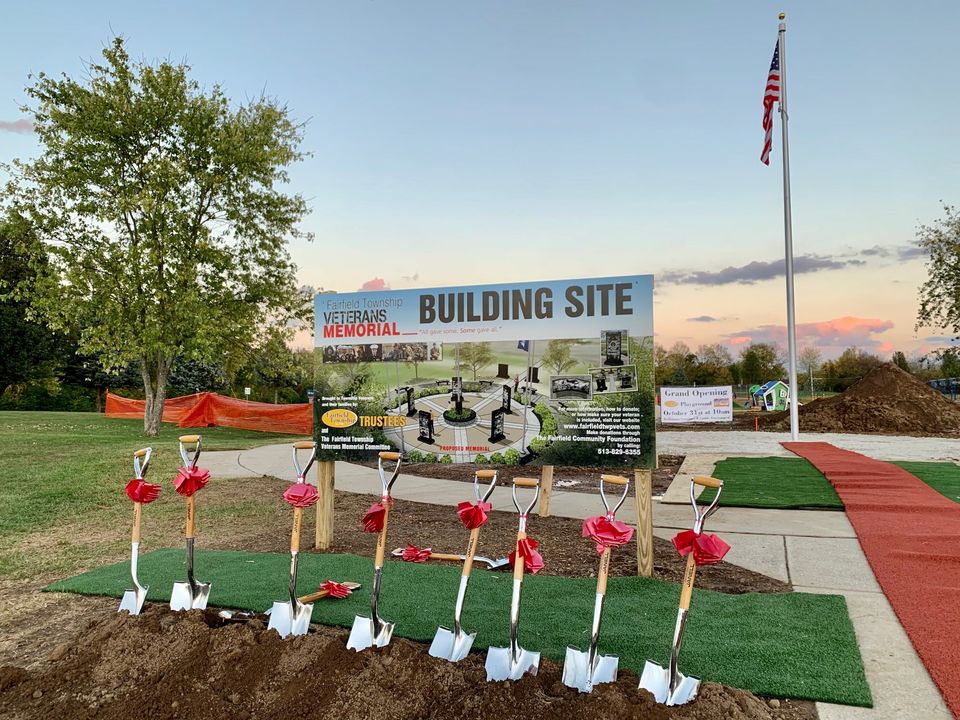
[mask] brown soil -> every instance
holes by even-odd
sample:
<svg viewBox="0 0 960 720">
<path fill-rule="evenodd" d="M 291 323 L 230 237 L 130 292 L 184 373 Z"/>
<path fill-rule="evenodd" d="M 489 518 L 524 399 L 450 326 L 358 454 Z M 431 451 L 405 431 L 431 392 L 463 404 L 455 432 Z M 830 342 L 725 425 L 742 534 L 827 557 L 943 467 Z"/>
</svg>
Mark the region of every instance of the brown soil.
<svg viewBox="0 0 960 720">
<path fill-rule="evenodd" d="M 416 476 L 469 482 L 473 483 L 475 470 L 481 467 L 497 468 L 499 482 L 507 482 L 516 477 L 539 477 L 542 469 L 538 466 L 480 466 L 468 464 L 415 463 L 403 465 L 403 473 Z M 628 470 L 614 470 L 598 467 L 554 466 L 553 489 L 558 490 L 580 492 L 597 492 L 600 474 L 604 473 L 633 474 Z M 663 455 L 659 457 L 659 467 L 652 472 L 652 495 L 659 495 L 666 491 L 683 461 L 684 456 Z M 375 462 L 357 463 L 373 468 L 377 466 Z"/>
<path fill-rule="evenodd" d="M 811 402 L 799 408 L 800 430 L 810 432 L 836 432 L 948 437 L 960 437 L 960 406 L 890 362 L 874 369 L 841 394 Z M 760 429 L 770 431 L 789 431 L 789 412 L 758 414 Z M 737 419 L 735 426 L 754 429 L 754 415 Z"/>
<path fill-rule="evenodd" d="M 670 709 L 654 704 L 650 695 L 637 689 L 637 676 L 624 670 L 616 683 L 599 686 L 592 694 L 581 694 L 562 685 L 560 665 L 543 660 L 538 676 L 515 682 L 486 683 L 482 655 L 474 653 L 456 665 L 430 657 L 421 645 L 397 638 L 384 650 L 359 653 L 345 649 L 346 630 L 316 626 L 309 635 L 284 641 L 258 621 L 223 625 L 212 611 L 174 614 L 161 606 L 151 605 L 140 617 L 100 613 L 77 632 L 75 640 L 56 647 L 45 666 L 29 671 L 10 666 L 0 667 L 0 716 L 18 720 L 78 719 L 127 720 L 181 718 L 283 720 L 334 718 L 346 720 L 457 718 L 472 720 L 489 718 L 563 720 L 585 716 L 600 720 L 633 718 L 707 720 L 811 720 L 817 717 L 812 703 L 763 700 L 743 691 L 705 683 L 696 702 Z"/>
</svg>

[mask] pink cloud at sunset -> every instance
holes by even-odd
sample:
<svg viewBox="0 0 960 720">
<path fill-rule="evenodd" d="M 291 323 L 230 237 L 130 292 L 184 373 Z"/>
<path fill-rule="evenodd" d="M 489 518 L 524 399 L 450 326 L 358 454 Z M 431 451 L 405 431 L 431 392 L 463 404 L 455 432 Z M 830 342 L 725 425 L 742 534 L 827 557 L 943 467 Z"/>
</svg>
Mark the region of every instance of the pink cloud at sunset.
<svg viewBox="0 0 960 720">
<path fill-rule="evenodd" d="M 376 277 L 363 283 L 359 289 L 359 291 L 377 291 L 390 289 L 385 280 L 378 277 Z"/>
<path fill-rule="evenodd" d="M 894 346 L 892 342 L 878 339 L 875 336 L 893 328 L 895 324 L 890 320 L 845 316 L 829 320 L 797 324 L 797 340 L 799 345 L 813 345 L 829 354 L 838 353 L 847 348 L 853 346 L 881 353 L 893 352 Z M 769 324 L 725 335 L 726 342 L 732 345 L 742 345 L 748 342 L 775 343 L 785 348 L 787 342 L 786 326 Z"/>
</svg>

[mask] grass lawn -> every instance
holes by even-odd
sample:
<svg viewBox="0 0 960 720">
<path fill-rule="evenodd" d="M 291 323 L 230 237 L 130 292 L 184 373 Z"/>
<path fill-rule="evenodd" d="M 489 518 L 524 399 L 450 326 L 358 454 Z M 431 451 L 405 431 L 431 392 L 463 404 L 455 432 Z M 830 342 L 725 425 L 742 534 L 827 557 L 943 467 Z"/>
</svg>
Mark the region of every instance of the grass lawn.
<svg viewBox="0 0 960 720">
<path fill-rule="evenodd" d="M 764 694 L 868 706 L 872 703 L 854 633 L 842 596 L 797 593 L 730 595 L 695 589 L 680 662 L 683 672 Z M 625 577 L 609 579 L 600 651 L 620 656 L 621 666 L 639 672 L 648 657 L 666 664 L 677 610 L 678 585 L 654 579 Z M 588 647 L 596 580 L 534 575 L 525 579 L 520 632 L 521 645 L 562 662 L 567 644 Z M 460 568 L 389 561 L 385 567 L 380 607 L 382 617 L 396 622 L 396 635 L 429 643 L 439 624 L 451 626 Z M 199 551 L 196 562 L 198 579 L 212 582 L 210 605 L 264 611 L 274 601 L 285 601 L 290 556 L 283 554 Z M 317 601 L 313 611 L 313 621 L 349 628 L 356 614 L 368 615 L 372 560 L 352 555 L 325 555 L 309 553 L 300 556 L 300 593 L 307 593 L 326 578 L 363 582 L 364 586 L 344 601 Z M 473 650 L 508 645 L 512 574 L 478 571 L 473 575 L 464 614 L 464 629 L 478 632 Z M 150 586 L 149 600 L 167 603 L 173 581 L 185 578 L 183 550 L 160 550 L 141 557 L 140 581 Z M 128 562 L 101 567 L 53 585 L 46 589 L 119 597 L 130 584 Z"/>
<path fill-rule="evenodd" d="M 944 496 L 960 504 L 960 466 L 953 463 L 947 462 L 898 461 L 893 463 L 914 475 Z"/>
<path fill-rule="evenodd" d="M 713 475 L 725 481 L 720 500 L 720 506 L 787 509 L 843 509 L 843 504 L 830 483 L 812 464 L 801 458 L 766 457 L 762 458 L 728 458 L 717 463 Z M 715 497 L 715 491 L 707 487 L 699 498 L 701 502 L 708 503 Z"/>
<path fill-rule="evenodd" d="M 71 527 L 82 525 L 89 531 L 93 525 L 111 533 L 118 523 L 129 524 L 129 503 L 117 501 L 126 482 L 133 477 L 132 454 L 138 448 L 150 445 L 155 450 L 148 478 L 164 484 L 164 492 L 172 491 L 171 481 L 181 462 L 177 442 L 178 435 L 197 431 L 181 429 L 172 424 L 163 424 L 159 438 L 145 438 L 142 420 L 115 420 L 96 413 L 0 412 L 0 577 L 32 575 L 83 564 L 95 550 L 88 545 L 46 539 L 40 547 L 27 548 L 32 535 L 51 530 L 68 534 Z M 205 450 L 244 449 L 293 437 L 231 428 L 207 428 L 202 430 Z M 183 513 L 179 503 L 158 503 L 157 513 Z"/>
</svg>

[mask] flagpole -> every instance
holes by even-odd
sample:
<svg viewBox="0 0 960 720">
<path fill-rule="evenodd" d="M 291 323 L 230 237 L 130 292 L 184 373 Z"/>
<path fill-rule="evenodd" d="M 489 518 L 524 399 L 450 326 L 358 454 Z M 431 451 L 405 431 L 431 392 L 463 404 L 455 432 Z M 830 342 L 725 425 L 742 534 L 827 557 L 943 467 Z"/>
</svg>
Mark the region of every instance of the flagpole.
<svg viewBox="0 0 960 720">
<path fill-rule="evenodd" d="M 792 440 L 796 441 L 799 437 L 797 367 L 795 306 L 791 199 L 789 161 L 787 97 L 785 39 L 785 13 L 780 13 L 778 34 L 780 73 L 779 109 L 781 118 L 783 165 L 784 220 L 785 242 L 787 313 L 789 393 L 790 432 Z"/>
<path fill-rule="evenodd" d="M 528 359 L 527 366 L 527 373 L 525 385 L 525 401 L 522 405 L 524 409 L 521 455 L 526 454 L 526 441 L 525 443 L 527 428 L 527 413 L 532 396 L 530 389 L 530 380 L 533 354 L 534 344 L 534 340 L 529 340 L 527 348 Z"/>
</svg>

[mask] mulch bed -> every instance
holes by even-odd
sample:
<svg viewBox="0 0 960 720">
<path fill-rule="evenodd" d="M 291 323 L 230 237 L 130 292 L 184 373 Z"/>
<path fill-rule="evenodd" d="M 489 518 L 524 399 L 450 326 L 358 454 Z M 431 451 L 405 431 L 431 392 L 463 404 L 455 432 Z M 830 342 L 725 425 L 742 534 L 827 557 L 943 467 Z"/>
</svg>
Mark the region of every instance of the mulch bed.
<svg viewBox="0 0 960 720">
<path fill-rule="evenodd" d="M 454 508 L 396 499 L 391 511 L 387 551 L 409 544 L 439 552 L 465 553 L 468 533 L 459 521 Z M 545 562 L 543 574 L 594 577 L 598 568 L 598 558 L 593 543 L 581 536 L 582 520 L 552 516 L 543 518 L 535 514 L 528 520 L 528 533 L 539 542 Z M 364 532 L 360 520 L 370 505 L 379 498 L 373 496 L 336 492 L 335 513 L 338 520 L 331 552 L 373 556 L 377 535 Z M 760 592 L 787 592 L 792 589 L 789 584 L 726 562 L 698 569 L 697 587 L 731 593 Z M 495 559 L 507 556 L 513 548 L 517 529 L 517 513 L 493 511 L 481 532 L 478 554 Z M 289 538 L 274 527 L 265 527 L 254 537 L 247 536 L 234 543 L 216 543 L 216 548 L 286 553 L 289 549 Z M 654 577 L 678 583 L 682 580 L 685 564 L 670 542 L 654 537 Z M 610 576 L 637 575 L 636 546 L 632 543 L 612 552 Z M 312 511 L 305 516 L 302 552 L 312 552 Z M 598 515 L 603 510 L 598 499 Z"/>
<path fill-rule="evenodd" d="M 336 718 L 342 720 L 486 719 L 561 720 L 584 717 L 605 720 L 644 718 L 648 720 L 815 720 L 813 703 L 761 699 L 747 692 L 706 682 L 695 702 L 675 708 L 658 707 L 647 692 L 637 690 L 637 675 L 623 670 L 616 683 L 599 686 L 592 694 L 582 694 L 561 684 L 561 665 L 543 660 L 538 675 L 515 682 L 486 683 L 482 655 L 475 653 L 455 665 L 429 656 L 424 646 L 397 637 L 386 649 L 357 653 L 345 648 L 346 630 L 317 626 L 306 636 L 284 640 L 257 620 L 224 625 L 211 610 L 176 614 L 159 605 L 150 605 L 139 618 L 109 612 L 90 621 L 73 642 L 61 645 L 51 652 L 49 666 L 30 671 L 10 666 L 0 667 L 0 716 L 31 720 L 141 720 L 163 720 L 181 718 L 283 720 Z"/>
<path fill-rule="evenodd" d="M 534 465 L 521 466 L 429 463 L 403 464 L 402 473 L 422 477 L 469 482 L 473 482 L 475 469 L 496 469 L 498 473 L 498 482 L 505 483 L 516 477 L 540 477 L 542 468 Z M 596 492 L 599 486 L 599 475 L 604 474 L 618 474 L 633 479 L 633 471 L 629 468 L 616 468 L 565 466 L 554 466 L 553 489 L 558 490 L 580 492 Z M 663 455 L 659 457 L 659 467 L 652 472 L 652 495 L 659 495 L 666 491 L 683 461 L 684 456 Z M 357 463 L 366 467 L 377 468 L 377 462 L 361 462 Z"/>
</svg>

